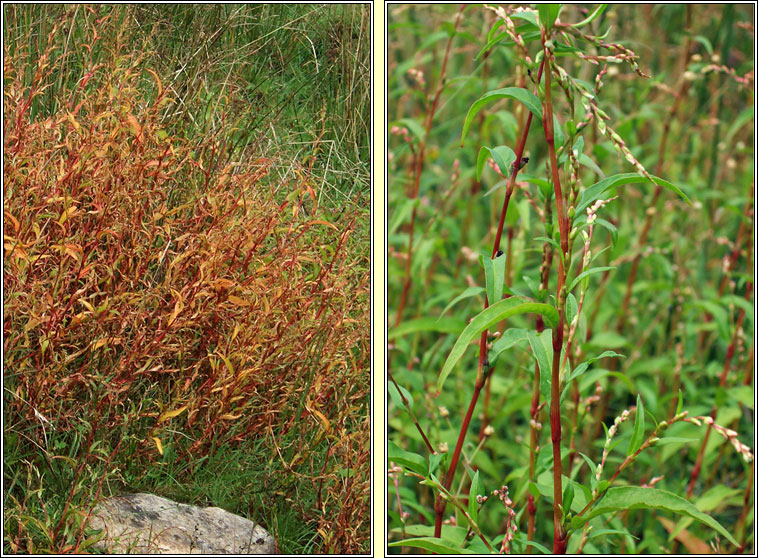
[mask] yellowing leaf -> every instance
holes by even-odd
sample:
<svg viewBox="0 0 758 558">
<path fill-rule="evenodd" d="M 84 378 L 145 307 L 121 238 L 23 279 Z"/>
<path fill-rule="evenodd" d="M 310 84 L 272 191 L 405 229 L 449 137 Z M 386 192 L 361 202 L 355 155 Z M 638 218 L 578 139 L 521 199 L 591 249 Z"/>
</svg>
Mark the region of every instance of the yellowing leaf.
<svg viewBox="0 0 758 558">
<path fill-rule="evenodd" d="M 227 414 L 221 415 L 219 418 L 223 420 L 235 420 L 242 416 L 241 412 L 239 415 Z"/>
<path fill-rule="evenodd" d="M 83 299 L 80 299 L 77 301 L 81 304 L 91 312 L 95 312 L 95 309 L 92 304 L 87 301 Z"/>
<path fill-rule="evenodd" d="M 136 117 L 129 112 L 126 116 L 128 122 L 138 142 L 141 143 L 142 141 L 142 128 L 138 121 Z"/>
<path fill-rule="evenodd" d="M 68 112 L 67 115 L 68 119 L 71 123 L 77 132 L 81 130 L 81 125 L 77 122 L 72 113 Z"/>
<path fill-rule="evenodd" d="M 158 89 L 156 97 L 159 98 L 161 97 L 163 90 L 163 86 L 160 79 L 155 71 L 152 70 L 148 68 L 146 70 L 153 75 L 154 78 L 156 82 Z"/>
<path fill-rule="evenodd" d="M 313 220 L 311 221 L 306 224 L 311 225 L 319 224 L 328 226 L 334 229 L 334 230 L 338 230 L 338 228 L 334 224 L 327 221 L 321 220 Z"/>
<path fill-rule="evenodd" d="M 251 305 L 252 304 L 248 301 L 240 297 L 232 295 L 228 295 L 228 301 L 238 306 L 241 306 L 246 307 Z"/>
<path fill-rule="evenodd" d="M 163 450 L 162 443 L 160 439 L 156 437 L 152 437 L 152 438 L 156 445 L 158 451 L 160 455 L 163 455 Z"/>
<path fill-rule="evenodd" d="M 322 424 L 323 428 L 326 433 L 330 433 L 331 427 L 330 422 L 324 414 L 319 411 L 315 409 L 310 409 L 311 412 L 318 417 Z"/>
<path fill-rule="evenodd" d="M 228 358 L 224 355 L 220 353 L 215 353 L 223 360 L 226 366 L 226 367 L 231 375 L 234 375 L 234 369 L 231 363 Z"/>
<path fill-rule="evenodd" d="M 222 289 L 229 289 L 235 285 L 235 282 L 227 279 L 220 278 L 216 280 L 211 283 L 215 288 Z"/>
<path fill-rule="evenodd" d="M 114 345 L 121 343 L 121 337 L 114 337 L 112 338 L 106 337 L 92 342 L 92 349 L 95 350 L 110 343 Z"/>
<path fill-rule="evenodd" d="M 7 211 L 4 211 L 4 215 L 6 219 L 8 219 L 11 223 L 15 232 L 15 233 L 19 233 L 20 225 L 16 218 Z"/>
<path fill-rule="evenodd" d="M 171 326 L 185 306 L 184 305 L 181 295 L 175 291 L 174 292 L 177 297 L 177 301 L 176 301 L 174 310 L 169 318 L 167 325 Z"/>
<path fill-rule="evenodd" d="M 175 417 L 179 415 L 187 409 L 189 405 L 185 405 L 181 407 L 172 411 L 168 411 L 161 414 L 158 419 L 158 424 L 164 421 Z"/>
</svg>

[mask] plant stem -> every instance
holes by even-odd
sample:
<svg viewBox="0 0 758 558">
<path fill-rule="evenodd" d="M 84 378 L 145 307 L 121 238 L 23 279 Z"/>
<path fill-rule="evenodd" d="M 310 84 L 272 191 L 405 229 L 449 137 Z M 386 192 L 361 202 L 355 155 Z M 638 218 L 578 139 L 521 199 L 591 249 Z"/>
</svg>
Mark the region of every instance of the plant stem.
<svg viewBox="0 0 758 558">
<path fill-rule="evenodd" d="M 563 344 L 564 314 L 563 308 L 566 294 L 564 289 L 566 270 L 568 263 L 569 223 L 561 189 L 555 146 L 551 89 L 551 53 L 546 45 L 546 38 L 543 32 L 543 44 L 544 60 L 547 60 L 548 68 L 545 74 L 545 98 L 543 108 L 543 126 L 548 147 L 560 234 L 562 257 L 558 267 L 557 297 L 558 305 L 558 323 L 553 332 L 553 352 L 550 415 L 551 437 L 553 448 L 554 504 L 554 533 L 553 552 L 557 554 L 565 554 L 568 540 L 562 526 L 562 475 L 560 397 L 560 357 Z"/>
<path fill-rule="evenodd" d="M 389 378 L 395 386 L 402 399 L 403 403 L 413 422 L 420 434 L 429 452 L 433 454 L 435 451 L 422 429 L 414 413 L 410 404 L 398 385 L 389 369 L 387 372 Z"/>
<path fill-rule="evenodd" d="M 460 430 L 458 440 L 443 485 L 446 490 L 450 489 L 456 471 L 462 448 L 470 423 L 471 418 L 482 388 L 485 384 L 487 379 L 493 368 L 483 366 L 487 353 L 486 341 L 488 331 L 484 330 L 480 338 L 480 353 L 474 392 Z M 519 164 L 513 164 L 507 186 L 502 210 L 500 216 L 497 232 L 495 236 L 492 257 L 496 257 L 499 248 L 509 201 L 514 190 L 515 181 L 519 170 Z M 435 537 L 440 539 L 443 516 L 446 504 L 440 493 L 437 498 L 435 504 Z M 521 160 L 533 116 L 530 111 L 515 153 L 516 157 L 515 161 Z M 540 66 L 537 80 L 538 84 L 542 74 L 544 62 Z M 485 310 L 490 303 L 485 295 Z"/>
</svg>

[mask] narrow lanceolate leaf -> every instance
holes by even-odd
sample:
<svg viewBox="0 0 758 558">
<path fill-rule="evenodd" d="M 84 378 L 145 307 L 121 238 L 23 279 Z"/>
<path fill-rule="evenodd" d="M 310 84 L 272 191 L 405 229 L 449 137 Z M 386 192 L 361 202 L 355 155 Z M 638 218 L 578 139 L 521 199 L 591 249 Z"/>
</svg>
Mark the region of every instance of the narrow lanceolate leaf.
<svg viewBox="0 0 758 558">
<path fill-rule="evenodd" d="M 551 30 L 561 8 L 561 4 L 548 4 L 540 3 L 538 6 L 538 11 L 540 23 L 547 30 Z"/>
<path fill-rule="evenodd" d="M 538 334 L 534 331 L 528 331 L 528 338 L 531 348 L 539 367 L 539 382 L 540 390 L 546 402 L 550 405 L 550 398 L 552 378 L 552 364 L 553 353 L 551 340 L 552 336 L 552 330 L 547 329 Z"/>
<path fill-rule="evenodd" d="M 637 398 L 636 414 L 633 432 L 629 444 L 627 451 L 627 456 L 630 456 L 636 452 L 641 446 L 644 440 L 645 422 L 644 409 L 640 395 L 638 393 Z"/>
<path fill-rule="evenodd" d="M 407 389 L 402 386 L 397 386 L 392 382 L 387 383 L 389 395 L 393 401 L 399 408 L 407 411 L 405 407 L 405 403 L 402 398 L 404 395 L 410 409 L 413 409 L 413 396 Z"/>
<path fill-rule="evenodd" d="M 645 183 L 648 179 L 636 173 L 624 173 L 610 176 L 585 189 L 580 195 L 578 204 L 575 210 L 575 220 L 582 215 L 582 212 L 596 201 L 602 198 L 608 193 L 615 188 L 622 185 L 632 183 Z M 661 178 L 652 177 L 656 184 L 672 191 L 677 194 L 689 204 L 690 200 L 678 187 Z"/>
<path fill-rule="evenodd" d="M 154 442 L 158 451 L 161 456 L 164 454 L 163 448 L 161 440 L 157 437 L 151 437 Z"/>
<path fill-rule="evenodd" d="M 401 323 L 400 325 L 389 330 L 388 335 L 388 339 L 394 339 L 412 333 L 423 331 L 435 331 L 443 333 L 460 333 L 464 328 L 465 323 L 461 320 L 452 318 L 441 318 L 437 319 L 431 318 L 421 318 Z"/>
<path fill-rule="evenodd" d="M 580 22 L 572 25 L 573 27 L 578 28 L 592 22 L 604 12 L 608 5 L 609 4 L 602 4 L 596 8 L 589 16 Z"/>
<path fill-rule="evenodd" d="M 487 296 L 491 305 L 502 299 L 505 271 L 506 256 L 502 254 L 493 259 L 485 255 L 480 256 L 480 260 L 485 270 L 486 286 Z"/>
<path fill-rule="evenodd" d="M 463 356 L 468 345 L 486 329 L 514 315 L 526 313 L 536 313 L 542 315 L 547 325 L 554 327 L 558 320 L 557 310 L 552 306 L 545 304 L 529 302 L 516 296 L 497 302 L 477 315 L 466 327 L 458 338 L 449 355 L 438 378 L 437 388 L 440 392 L 447 377 L 458 362 Z M 388 335 L 392 337 L 392 330 Z"/>
<path fill-rule="evenodd" d="M 584 278 L 596 273 L 607 271 L 615 269 L 615 266 L 600 266 L 602 267 L 597 267 L 586 270 L 579 274 L 572 282 L 568 290 L 569 292 L 573 290 L 582 280 Z"/>
<path fill-rule="evenodd" d="M 580 528 L 589 520 L 598 516 L 614 512 L 636 509 L 659 509 L 690 517 L 712 528 L 736 546 L 737 542 L 731 534 L 720 524 L 711 517 L 697 509 L 694 505 L 687 500 L 675 494 L 666 491 L 653 488 L 633 487 L 615 487 L 608 489 L 604 497 L 586 514 L 574 518 L 570 524 L 573 529 Z"/>
<path fill-rule="evenodd" d="M 479 505 L 477 501 L 477 496 L 482 495 L 484 491 L 479 478 L 479 471 L 476 471 L 472 480 L 469 495 L 469 503 L 468 501 L 469 514 L 475 523 L 478 522 L 478 509 Z"/>
<path fill-rule="evenodd" d="M 409 547 L 420 548 L 438 554 L 478 554 L 478 551 L 462 548 L 460 545 L 442 538 L 428 537 L 419 537 L 388 543 L 388 547 Z"/>
<path fill-rule="evenodd" d="M 485 291 L 485 289 L 481 287 L 469 287 L 460 294 L 461 295 L 456 296 L 443 310 L 440 314 L 440 318 L 438 320 L 451 308 L 458 302 L 466 298 L 471 298 L 469 297 L 475 296 Z"/>
<path fill-rule="evenodd" d="M 188 405 L 183 405 L 177 409 L 170 411 L 165 412 L 160 415 L 157 422 L 160 423 L 164 421 L 178 416 L 185 411 L 188 407 Z"/>
<path fill-rule="evenodd" d="M 419 455 L 402 449 L 389 440 L 388 445 L 388 460 L 413 471 L 421 475 L 426 475 L 428 467 L 425 459 Z"/>
<path fill-rule="evenodd" d="M 540 122 L 542 118 L 542 113 L 541 104 L 538 98 L 532 93 L 525 89 L 516 87 L 509 87 L 488 92 L 483 95 L 476 101 L 471 106 L 465 118 L 461 138 L 461 146 L 463 146 L 463 142 L 470 126 L 479 110 L 489 103 L 506 98 L 511 98 L 517 100 L 525 105 Z"/>
</svg>

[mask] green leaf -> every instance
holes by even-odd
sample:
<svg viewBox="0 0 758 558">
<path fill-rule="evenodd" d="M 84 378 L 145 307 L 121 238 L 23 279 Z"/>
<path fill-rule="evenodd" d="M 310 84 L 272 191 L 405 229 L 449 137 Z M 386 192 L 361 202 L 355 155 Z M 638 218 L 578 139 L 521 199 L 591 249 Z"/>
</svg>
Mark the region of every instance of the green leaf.
<svg viewBox="0 0 758 558">
<path fill-rule="evenodd" d="M 540 389 L 549 407 L 551 402 L 550 400 L 552 377 L 552 367 L 551 363 L 553 355 L 552 343 L 550 342 L 552 334 L 552 330 L 545 330 L 539 334 L 534 331 L 528 331 L 528 339 L 533 353 L 538 364 L 540 377 L 539 380 Z"/>
<path fill-rule="evenodd" d="M 595 224 L 607 229 L 610 232 L 612 245 L 615 246 L 618 240 L 618 231 L 616 227 L 611 223 L 604 219 L 598 218 L 595 220 Z"/>
<path fill-rule="evenodd" d="M 625 355 L 622 355 L 613 351 L 608 350 L 595 357 L 591 358 L 586 361 L 581 363 L 576 366 L 566 379 L 565 384 L 560 401 L 563 402 L 568 393 L 571 383 L 582 375 L 588 368 L 593 363 L 604 358 L 611 357 L 616 357 L 625 358 Z"/>
<path fill-rule="evenodd" d="M 526 540 L 524 541 L 523 541 L 527 546 L 531 546 L 535 548 L 540 551 L 543 555 L 552 555 L 552 553 L 549 549 L 542 545 L 534 541 L 530 541 Z"/>
<path fill-rule="evenodd" d="M 577 514 L 585 507 L 590 500 L 591 496 L 591 492 L 588 488 L 562 474 L 561 486 L 565 487 L 571 484 L 574 490 L 574 495 L 570 507 L 564 506 L 565 511 L 572 511 Z M 542 496 L 552 501 L 554 496 L 554 485 L 553 472 L 550 470 L 542 473 L 538 476 L 536 486 Z"/>
<path fill-rule="evenodd" d="M 641 446 L 644 440 L 645 424 L 645 416 L 644 409 L 640 395 L 638 393 L 637 398 L 637 404 L 634 428 L 627 451 L 627 456 L 630 456 L 636 452 Z"/>
<path fill-rule="evenodd" d="M 488 35 L 488 41 L 475 57 L 475 61 L 479 61 L 483 54 L 490 50 L 491 48 L 505 39 L 506 43 L 508 42 L 508 38 L 509 36 L 507 32 L 502 32 L 493 37 L 492 35 L 503 22 L 499 19 L 495 26 Z M 514 43 L 511 40 L 510 43 Z"/>
<path fill-rule="evenodd" d="M 493 158 L 501 173 L 506 176 L 510 173 L 511 165 L 515 160 L 516 156 L 512 149 L 506 146 L 499 146 L 494 148 L 490 148 L 483 145 L 480 149 L 477 160 L 476 176 L 477 180 L 480 180 L 489 157 Z"/>
<path fill-rule="evenodd" d="M 579 28 L 593 21 L 598 17 L 604 12 L 608 5 L 609 4 L 602 4 L 596 8 L 589 16 L 580 22 L 572 25 L 575 28 Z"/>
<path fill-rule="evenodd" d="M 572 291 L 579 282 L 584 278 L 596 273 L 602 272 L 615 269 L 617 268 L 614 266 L 606 266 L 602 267 L 597 267 L 586 270 L 579 274 L 572 282 L 568 290 Z"/>
<path fill-rule="evenodd" d="M 440 464 L 445 461 L 448 455 L 447 453 L 434 453 L 429 456 L 429 462 L 428 471 L 430 475 L 433 475 L 437 470 Z"/>
<path fill-rule="evenodd" d="M 741 404 L 751 409 L 754 409 L 754 388 L 751 386 L 742 385 L 729 389 L 729 397 Z"/>
<path fill-rule="evenodd" d="M 754 316 L 754 308 L 752 304 L 742 296 L 730 294 L 722 297 L 719 301 L 722 304 L 727 307 L 730 305 L 734 305 L 744 310 L 747 316 Z"/>
<path fill-rule="evenodd" d="M 587 208 L 609 191 L 619 186 L 630 183 L 645 183 L 648 179 L 636 173 L 624 173 L 610 176 L 605 178 L 593 185 L 587 188 L 580 194 L 578 203 L 575 210 L 575 220 Z M 657 177 L 653 177 L 655 183 L 676 193 L 690 204 L 689 198 L 677 187 L 665 180 Z"/>
<path fill-rule="evenodd" d="M 388 339 L 394 339 L 412 333 L 423 331 L 434 331 L 444 333 L 460 333 L 464 328 L 465 323 L 462 320 L 453 318 L 441 318 L 437 319 L 429 317 L 411 320 L 401 323 L 400 325 L 389 330 L 388 335 Z"/>
<path fill-rule="evenodd" d="M 690 303 L 692 306 L 700 308 L 710 314 L 717 327 L 717 330 L 722 340 L 728 343 L 731 338 L 728 322 L 729 319 L 727 311 L 720 305 L 715 302 L 707 300 L 698 300 Z"/>
<path fill-rule="evenodd" d="M 519 180 L 530 183 L 538 185 L 540 192 L 542 196 L 543 200 L 554 192 L 552 185 L 550 182 L 544 179 L 535 177 L 525 173 L 519 174 Z"/>
<path fill-rule="evenodd" d="M 503 253 L 493 259 L 486 255 L 480 255 L 480 261 L 484 268 L 486 281 L 487 295 L 490 305 L 502 299 L 505 273 L 505 268 L 506 258 Z"/>
<path fill-rule="evenodd" d="M 518 297 L 513 297 L 497 302 L 477 315 L 465 328 L 459 336 L 444 365 L 437 382 L 437 390 L 441 391 L 445 381 L 452 369 L 463 356 L 468 345 L 485 330 L 503 320 L 515 315 L 526 313 L 537 313 L 542 315 L 546 324 L 554 327 L 558 320 L 558 312 L 554 307 L 546 304 L 528 302 Z M 388 337 L 392 335 L 391 330 Z"/>
<path fill-rule="evenodd" d="M 474 475 L 471 484 L 468 501 L 469 514 L 475 523 L 478 522 L 478 511 L 479 505 L 477 501 L 477 496 L 482 495 L 484 491 L 479 476 L 479 471 L 477 470 Z"/>
<path fill-rule="evenodd" d="M 711 56 L 712 56 L 714 52 L 713 47 L 709 39 L 708 38 L 701 35 L 696 35 L 695 40 L 703 45 L 706 49 L 710 57 Z"/>
<path fill-rule="evenodd" d="M 411 213 L 414 207 L 417 207 L 420 202 L 420 198 L 410 198 L 402 201 L 397 209 L 393 211 L 393 218 L 388 231 L 388 235 L 393 235 L 397 229 Z"/>
<path fill-rule="evenodd" d="M 677 415 L 681 413 L 683 406 L 683 402 L 681 389 L 679 389 L 678 392 L 678 401 L 675 414 Z"/>
<path fill-rule="evenodd" d="M 604 177 L 604 174 L 600 168 L 594 160 L 584 153 L 580 153 L 578 157 L 577 156 L 577 161 L 582 165 L 594 172 L 601 177 Z"/>
<path fill-rule="evenodd" d="M 563 131 L 560 120 L 558 118 L 557 114 L 553 114 L 554 126 L 554 139 L 555 147 L 558 148 L 564 144 L 565 140 L 565 135 Z"/>
<path fill-rule="evenodd" d="M 503 332 L 503 333 L 493 344 L 489 354 L 490 366 L 494 365 L 499 355 L 506 350 L 519 343 L 527 339 L 528 333 L 529 330 L 518 328 L 509 328 Z"/>
<path fill-rule="evenodd" d="M 519 101 L 525 105 L 541 123 L 542 117 L 542 110 L 540 101 L 534 94 L 525 89 L 516 87 L 509 87 L 488 92 L 483 95 L 476 101 L 471 106 L 465 118 L 461 138 L 461 146 L 474 118 L 480 109 L 487 104 L 505 98 L 511 98 Z"/>
<path fill-rule="evenodd" d="M 490 195 L 508 184 L 509 180 L 504 179 L 499 181 L 484 194 L 483 197 L 486 197 Z M 508 209 L 508 213 L 510 213 L 511 208 L 515 204 L 510 204 Z M 480 156 L 482 152 L 480 149 Z"/>
<path fill-rule="evenodd" d="M 481 287 L 469 287 L 451 301 L 440 314 L 440 318 L 438 320 L 453 306 L 458 302 L 466 298 L 471 298 L 469 297 L 475 296 L 485 291 L 485 289 Z"/>
<path fill-rule="evenodd" d="M 559 243 L 555 240 L 550 238 L 544 237 L 535 237 L 533 240 L 535 241 L 544 242 L 549 244 L 555 248 L 560 252 L 561 248 Z"/>
<path fill-rule="evenodd" d="M 692 503 L 677 495 L 666 491 L 653 488 L 633 487 L 613 487 L 608 490 L 603 498 L 587 513 L 572 520 L 571 528 L 577 528 L 582 526 L 591 519 L 609 513 L 634 509 L 658 509 L 690 517 L 710 527 L 726 538 L 731 543 L 738 547 L 737 541 L 727 530 L 711 517 L 697 509 Z"/>
<path fill-rule="evenodd" d="M 520 19 L 525 21 L 532 25 L 535 29 L 539 29 L 539 23 L 533 11 L 524 11 L 522 12 L 516 12 L 510 15 L 512 19 Z"/>
<path fill-rule="evenodd" d="M 542 4 L 541 2 L 538 6 L 539 20 L 546 30 L 552 29 L 554 23 L 557 18 L 562 6 L 559 4 Z"/>
<path fill-rule="evenodd" d="M 564 489 L 563 493 L 562 498 L 564 513 L 564 518 L 567 512 L 567 511 L 571 509 L 571 504 L 573 503 L 574 495 L 574 489 L 573 484 L 567 483 Z"/>
<path fill-rule="evenodd" d="M 578 303 L 574 295 L 569 292 L 566 302 L 566 311 L 565 309 L 566 323 L 571 326 L 575 317 L 577 316 L 578 310 Z"/>
<path fill-rule="evenodd" d="M 428 467 L 425 459 L 420 455 L 404 450 L 396 445 L 392 441 L 388 441 L 388 460 L 397 464 L 405 467 L 421 475 L 426 475 L 428 471 Z"/>
<path fill-rule="evenodd" d="M 388 543 L 388 547 L 407 547 L 420 548 L 438 554 L 477 554 L 476 551 L 463 548 L 453 542 L 443 538 L 427 537 L 419 537 Z"/>
<path fill-rule="evenodd" d="M 656 447 L 669 444 L 675 444 L 690 443 L 695 442 L 699 440 L 698 438 L 671 437 L 666 436 L 662 438 L 656 443 Z"/>
<path fill-rule="evenodd" d="M 511 15 L 512 19 L 519 18 L 529 22 L 529 24 L 516 26 L 516 33 L 520 34 L 525 43 L 527 43 L 540 39 L 540 33 L 538 29 L 536 16 L 531 12 L 516 13 Z M 496 35 L 497 30 L 503 25 L 502 20 L 498 20 L 493 28 L 488 34 L 487 43 L 477 54 L 474 60 L 479 61 L 482 56 L 494 46 L 500 44 L 504 46 L 511 46 L 515 44 L 507 32 L 503 32 Z M 522 64 L 526 65 L 522 60 Z"/>
<path fill-rule="evenodd" d="M 732 488 L 722 485 L 718 485 L 713 487 L 697 499 L 695 505 L 701 512 L 709 512 L 723 506 L 732 498 L 742 493 L 740 489 L 736 488 Z"/>
<path fill-rule="evenodd" d="M 410 392 L 405 388 L 399 385 L 400 392 L 398 392 L 398 389 L 393 382 L 388 382 L 388 391 L 394 403 L 400 408 L 407 411 L 403 400 L 401 394 L 405 396 L 409 407 L 413 408 L 413 398 Z"/>
<path fill-rule="evenodd" d="M 588 540 L 592 539 L 599 536 L 604 536 L 608 535 L 617 534 L 631 537 L 636 540 L 639 540 L 639 538 L 632 535 L 627 530 L 609 529 L 601 529 L 596 531 L 594 530 L 590 531 L 588 538 Z"/>
</svg>

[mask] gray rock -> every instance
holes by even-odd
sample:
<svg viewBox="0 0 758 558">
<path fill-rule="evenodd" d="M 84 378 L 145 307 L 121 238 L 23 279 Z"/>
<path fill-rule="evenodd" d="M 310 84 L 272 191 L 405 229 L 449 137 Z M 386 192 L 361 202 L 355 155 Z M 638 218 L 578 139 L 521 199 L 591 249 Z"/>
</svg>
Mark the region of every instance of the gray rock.
<svg viewBox="0 0 758 558">
<path fill-rule="evenodd" d="M 179 503 L 150 494 L 136 493 L 107 499 L 96 506 L 90 519 L 89 527 L 96 530 L 103 529 L 105 535 L 98 545 L 99 549 L 112 553 L 169 554 L 275 554 L 274 539 L 265 529 L 251 521 L 216 507 L 203 508 Z"/>
</svg>

